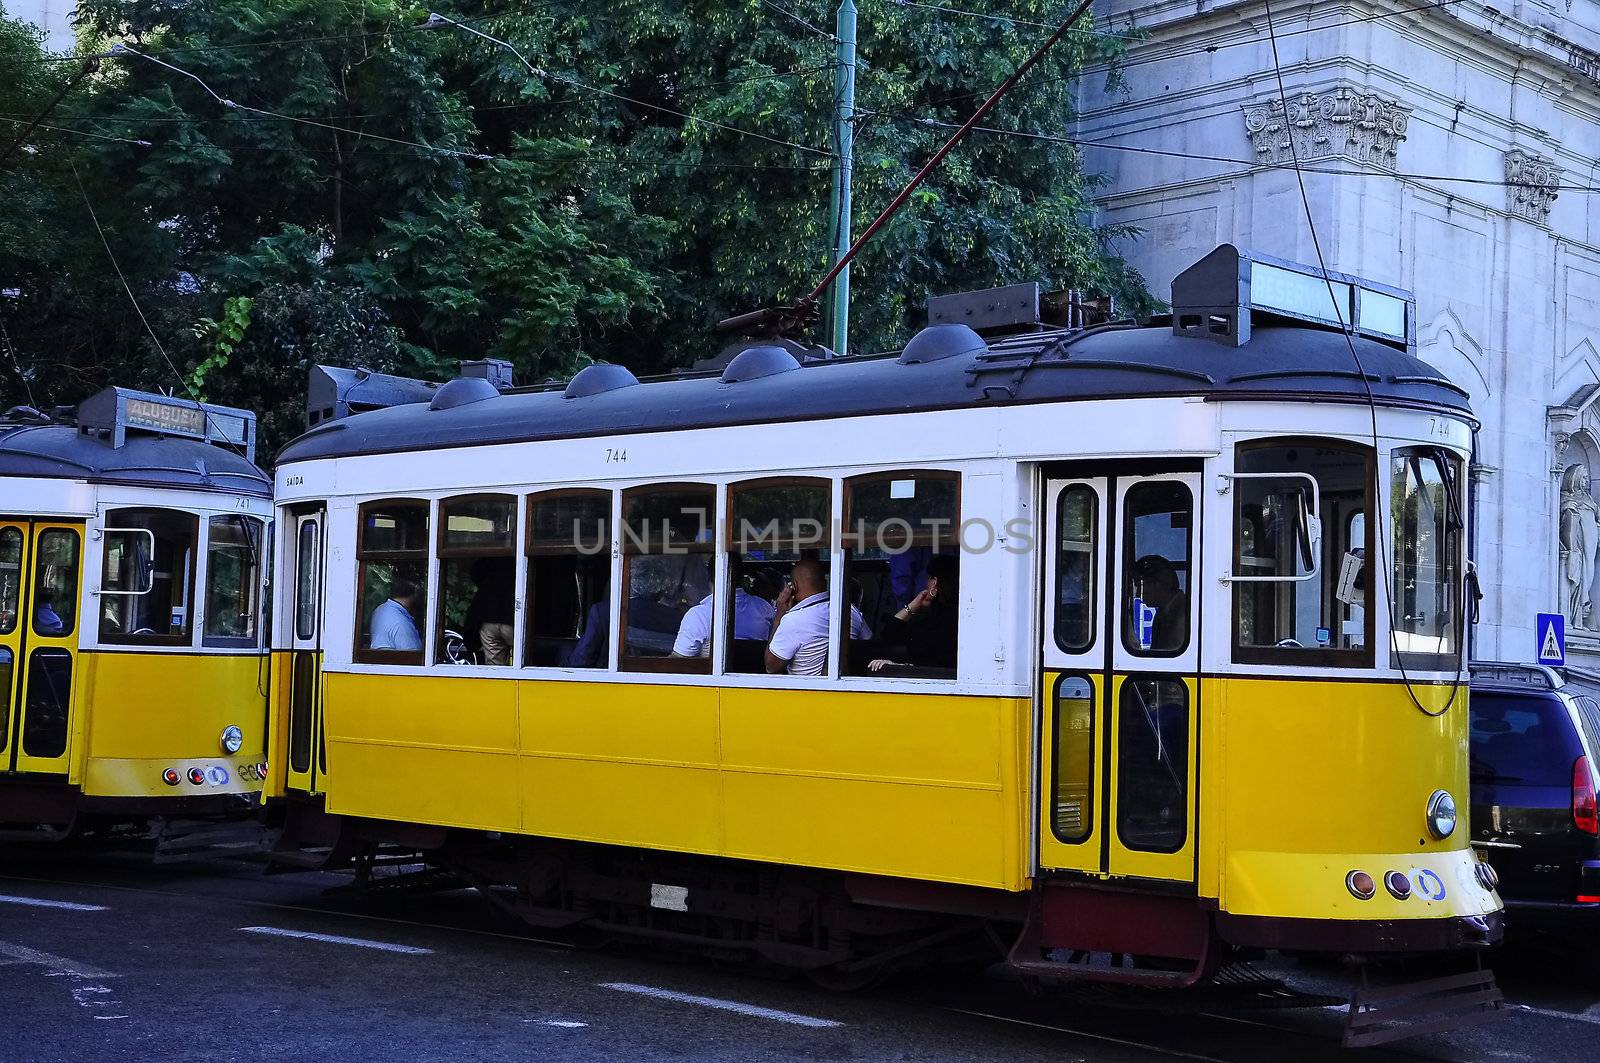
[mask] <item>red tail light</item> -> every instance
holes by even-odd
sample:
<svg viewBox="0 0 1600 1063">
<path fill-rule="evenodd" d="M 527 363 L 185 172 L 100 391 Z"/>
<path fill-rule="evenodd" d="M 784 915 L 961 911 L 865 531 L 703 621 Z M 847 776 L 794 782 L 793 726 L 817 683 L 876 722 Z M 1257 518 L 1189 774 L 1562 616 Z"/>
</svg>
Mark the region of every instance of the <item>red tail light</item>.
<svg viewBox="0 0 1600 1063">
<path fill-rule="evenodd" d="M 1572 814 L 1576 828 L 1592 836 L 1600 836 L 1600 808 L 1598 808 L 1594 777 L 1587 756 L 1578 757 L 1574 765 L 1572 789 Z"/>
</svg>

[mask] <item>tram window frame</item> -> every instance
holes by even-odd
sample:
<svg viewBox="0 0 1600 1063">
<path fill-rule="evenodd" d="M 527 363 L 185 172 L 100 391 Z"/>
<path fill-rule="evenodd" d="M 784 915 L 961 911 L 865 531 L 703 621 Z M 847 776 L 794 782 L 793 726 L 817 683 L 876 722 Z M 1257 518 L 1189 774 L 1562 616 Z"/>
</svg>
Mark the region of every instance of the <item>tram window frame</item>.
<svg viewBox="0 0 1600 1063">
<path fill-rule="evenodd" d="M 428 596 L 435 621 L 434 647 L 431 662 L 432 666 L 510 667 L 514 658 L 514 646 L 517 623 L 517 548 L 519 540 L 519 500 L 516 495 L 503 492 L 473 492 L 439 499 L 433 540 L 434 552 L 431 579 L 434 591 Z M 448 657 L 451 630 L 447 628 L 446 612 L 451 603 L 450 566 L 452 562 L 468 561 L 468 576 L 477 590 L 475 577 L 469 575 L 477 562 L 485 559 L 509 562 L 510 615 L 504 622 L 510 633 L 504 664 L 493 665 L 477 660 L 453 660 Z M 510 521 L 502 542 L 482 544 L 451 544 L 449 523 L 453 508 L 484 503 L 503 506 Z M 458 630 L 457 634 L 463 641 L 463 651 L 469 649 L 475 640 L 471 632 Z M 481 625 L 478 643 L 481 650 Z"/>
<path fill-rule="evenodd" d="M 1294 581 L 1288 576 L 1279 581 L 1234 582 L 1230 599 L 1230 633 L 1233 663 L 1293 665 L 1334 668 L 1371 669 L 1376 661 L 1376 617 L 1370 591 L 1376 548 L 1374 522 L 1364 522 L 1363 562 L 1368 588 L 1362 610 L 1363 646 L 1346 648 L 1311 646 L 1245 645 L 1241 623 L 1244 597 L 1254 589 Z M 1372 446 L 1333 437 L 1284 436 L 1254 438 L 1234 446 L 1233 471 L 1240 472 L 1241 457 L 1257 451 L 1309 446 L 1363 457 L 1363 497 L 1358 505 L 1335 522 L 1328 511 L 1329 493 L 1317 478 L 1322 539 L 1315 545 L 1321 553 L 1315 577 L 1323 594 L 1341 608 L 1336 595 L 1344 553 L 1327 556 L 1333 542 L 1327 537 L 1330 527 L 1340 528 L 1340 539 L 1347 538 L 1349 523 L 1358 515 L 1370 512 L 1377 496 L 1377 456 Z M 1243 497 L 1237 480 L 1233 482 L 1231 572 L 1240 575 L 1244 559 L 1241 529 Z M 1284 478 L 1298 478 L 1298 473 L 1284 473 Z"/>
<path fill-rule="evenodd" d="M 303 520 L 303 514 L 295 514 L 291 519 L 297 525 L 294 542 L 294 571 L 292 588 L 292 638 L 298 642 L 308 642 L 318 638 L 319 615 L 321 610 L 321 586 L 323 578 L 321 544 L 324 519 Z M 308 530 L 311 540 L 308 550 L 306 540 Z"/>
<path fill-rule="evenodd" d="M 240 513 L 210 514 L 207 519 L 205 544 L 206 568 L 201 645 L 210 648 L 255 648 L 260 645 L 266 622 L 263 587 L 263 571 L 268 555 L 268 523 L 259 517 Z M 243 635 L 218 634 L 212 630 L 216 606 L 222 604 L 214 596 L 218 571 L 216 564 L 217 544 L 216 529 L 220 523 L 225 527 L 230 524 L 241 530 L 245 538 L 243 553 L 247 558 L 241 569 L 239 604 L 247 605 L 250 611 L 240 614 L 246 618 L 250 633 Z"/>
<path fill-rule="evenodd" d="M 1067 671 L 1057 675 L 1050 689 L 1051 721 L 1050 772 L 1050 813 L 1047 824 L 1055 839 L 1063 844 L 1082 845 L 1094 839 L 1097 825 L 1095 813 L 1098 779 L 1096 768 L 1098 732 L 1098 711 L 1099 692 L 1090 673 L 1082 671 Z M 1062 740 L 1063 690 L 1071 682 L 1081 683 L 1089 689 L 1087 698 L 1070 700 L 1087 702 L 1085 737 L 1084 775 L 1081 781 L 1084 794 L 1080 826 L 1076 834 L 1064 833 L 1062 822 L 1063 809 L 1062 790 L 1064 761 Z"/>
<path fill-rule="evenodd" d="M 1463 668 L 1462 657 L 1465 641 L 1465 539 L 1467 527 L 1467 502 L 1464 459 L 1443 446 L 1397 446 L 1390 451 L 1390 474 L 1388 486 L 1391 532 L 1389 570 L 1374 576 L 1388 581 L 1390 667 L 1428 671 L 1451 671 Z M 1446 651 L 1438 653 L 1401 649 L 1402 636 L 1422 634 L 1401 630 L 1400 616 L 1404 609 L 1402 576 L 1405 546 L 1405 523 L 1400 512 L 1406 501 L 1399 495 L 1397 480 L 1414 460 L 1422 468 L 1435 468 L 1441 479 L 1441 504 L 1434 513 L 1448 537 L 1447 563 L 1450 569 L 1446 583 L 1453 591 L 1448 603 L 1453 613 L 1446 630 L 1438 636 L 1451 639 Z"/>
<path fill-rule="evenodd" d="M 850 608 L 842 609 L 841 616 L 833 618 L 834 636 L 840 646 L 840 675 L 855 679 L 913 679 L 952 683 L 960 679 L 961 612 L 964 600 L 959 572 L 962 562 L 961 527 L 965 480 L 960 470 L 915 468 L 877 471 L 843 479 L 841 536 L 842 574 L 846 582 L 846 606 L 855 604 L 850 589 L 857 552 L 864 549 L 866 534 L 864 525 L 857 529 L 858 493 L 863 486 L 903 480 L 949 482 L 954 484 L 953 516 L 949 523 L 947 542 L 936 528 L 931 534 L 913 529 L 899 555 L 923 548 L 930 551 L 929 562 L 938 556 L 952 557 L 957 566 L 956 639 L 954 658 L 949 668 L 891 662 L 876 672 L 870 669 L 871 661 L 879 659 L 875 651 L 881 645 L 884 623 L 875 613 L 864 620 L 872 634 L 866 641 L 872 652 L 858 670 L 852 668 L 849 629 Z M 887 613 L 892 620 L 903 606 Z M 950 548 L 950 553 L 940 553 L 945 546 Z M 925 567 L 918 577 L 926 577 Z"/>
<path fill-rule="evenodd" d="M 727 491 L 724 549 L 728 555 L 728 584 L 720 598 L 729 620 L 726 626 L 724 673 L 738 675 L 794 675 L 803 680 L 827 679 L 837 654 L 834 626 L 830 619 L 822 671 L 814 673 L 769 672 L 765 656 L 777 629 L 777 615 L 772 615 L 759 653 L 740 644 L 759 640 L 737 638 L 737 596 L 741 588 L 741 570 L 752 552 L 767 540 L 763 537 L 745 538 L 739 507 L 742 499 L 753 493 L 778 488 L 797 488 L 821 494 L 820 528 L 815 534 L 801 539 L 799 520 L 817 521 L 815 517 L 778 517 L 764 527 L 782 521 L 788 526 L 779 531 L 773 564 L 780 568 L 778 598 L 790 582 L 793 566 L 804 558 L 818 561 L 823 567 L 824 593 L 832 601 L 833 508 L 833 481 L 826 477 L 800 476 L 770 476 L 729 483 Z"/>
<path fill-rule="evenodd" d="M 356 569 L 352 660 L 356 663 L 425 667 L 427 654 L 427 611 L 432 592 L 429 528 L 432 523 L 432 502 L 428 499 L 391 497 L 360 502 L 357 507 Z M 421 648 L 415 651 L 365 648 L 362 643 L 370 634 L 370 619 L 365 608 L 365 592 L 369 567 L 375 565 L 416 565 L 420 572 L 419 594 L 422 605 L 412 619 L 417 623 Z M 420 549 L 396 550 L 371 549 L 368 539 L 367 513 L 384 508 L 394 509 L 421 510 L 424 522 L 421 536 L 423 544 Z"/>
<path fill-rule="evenodd" d="M 716 556 L 718 541 L 716 531 L 718 487 L 712 483 L 689 481 L 675 481 L 638 485 L 621 491 L 621 522 L 617 530 L 621 548 L 620 597 L 619 621 L 617 626 L 619 671 L 630 672 L 712 675 L 711 652 L 695 657 L 629 653 L 629 619 L 634 566 L 643 558 L 702 555 L 706 558 L 709 592 L 712 608 L 709 639 L 715 639 L 717 616 L 717 587 Z M 687 542 L 654 543 L 646 526 L 643 542 L 632 533 L 631 507 L 635 502 L 655 495 L 704 493 L 706 500 L 704 513 L 711 526 L 702 528 L 704 539 Z M 684 615 L 701 602 L 697 601 L 690 604 L 680 616 L 679 629 Z"/>
<path fill-rule="evenodd" d="M 1052 634 L 1057 647 L 1065 654 L 1076 656 L 1092 652 L 1098 643 L 1098 613 L 1102 607 L 1100 586 L 1101 520 L 1101 493 L 1089 483 L 1077 482 L 1068 484 L 1060 490 L 1056 502 L 1056 537 L 1051 546 L 1056 552 L 1051 622 Z M 1087 577 L 1084 587 L 1086 610 L 1084 625 L 1084 640 L 1079 644 L 1069 644 L 1066 637 L 1070 621 L 1065 621 L 1063 593 L 1067 588 L 1068 554 L 1081 555 L 1087 559 Z M 1087 549 L 1067 551 L 1066 517 L 1068 500 L 1086 495 L 1088 499 L 1088 539 L 1080 544 Z"/>
<path fill-rule="evenodd" d="M 1174 659 L 1189 653 L 1196 639 L 1196 573 L 1199 563 L 1196 553 L 1196 523 L 1201 500 L 1194 488 L 1184 479 L 1140 479 L 1130 485 L 1119 500 L 1118 513 L 1122 560 L 1119 581 L 1118 626 L 1123 649 L 1132 656 L 1141 659 Z M 1170 649 L 1141 648 L 1136 641 L 1131 607 L 1136 598 L 1134 591 L 1139 557 L 1136 548 L 1137 531 L 1133 524 L 1136 515 L 1130 501 L 1134 493 L 1149 489 L 1174 486 L 1182 489 L 1188 497 L 1188 523 L 1185 529 L 1185 571 L 1187 586 L 1178 587 L 1183 597 L 1184 639 L 1177 647 Z"/>
<path fill-rule="evenodd" d="M 523 548 L 527 559 L 526 573 L 522 581 L 523 605 L 521 666 L 525 668 L 572 668 L 590 672 L 609 669 L 615 629 L 613 603 L 614 510 L 616 499 L 614 490 L 600 488 L 560 488 L 532 493 L 525 499 L 523 511 L 525 525 Z M 544 618 L 536 586 L 542 562 L 559 562 L 563 560 L 573 561 L 573 575 L 582 578 L 585 563 L 604 574 L 601 593 L 586 608 L 579 599 L 579 628 L 571 646 L 560 648 L 557 662 L 534 661 L 539 641 L 553 641 L 559 637 L 535 633 L 536 622 Z M 597 549 L 585 551 L 582 526 L 575 527 L 571 541 L 539 539 L 534 510 L 537 505 L 575 499 L 598 502 L 602 520 Z M 571 664 L 571 656 L 588 634 L 587 624 L 596 604 L 603 604 L 606 627 L 598 661 L 587 664 Z"/>
<path fill-rule="evenodd" d="M 22 600 L 22 588 L 27 576 L 25 568 L 27 539 L 23 526 L 7 526 L 0 529 L 0 542 L 11 537 L 15 538 L 15 559 L 4 559 L 4 565 L 14 565 L 12 579 L 7 583 L 5 569 L 0 567 L 0 636 L 8 636 L 14 633 L 18 626 Z M 10 688 L 0 683 L 0 697 Z"/>
<path fill-rule="evenodd" d="M 186 647 L 194 644 L 194 623 L 198 562 L 202 544 L 199 515 L 193 512 L 157 506 L 125 506 L 105 511 L 99 594 L 102 602 L 98 624 L 98 642 L 109 645 Z M 150 586 L 141 591 L 108 590 L 106 585 L 113 534 L 120 532 L 143 531 L 148 535 L 153 546 L 156 540 L 154 529 L 142 528 L 128 522 L 137 519 L 127 514 L 158 514 L 182 518 L 187 525 L 188 563 L 185 578 L 184 620 L 181 631 L 174 633 L 141 635 L 108 629 L 104 603 L 106 598 L 122 597 L 133 598 L 155 593 L 153 574 L 149 580 Z M 175 565 L 171 576 L 178 575 Z"/>
</svg>

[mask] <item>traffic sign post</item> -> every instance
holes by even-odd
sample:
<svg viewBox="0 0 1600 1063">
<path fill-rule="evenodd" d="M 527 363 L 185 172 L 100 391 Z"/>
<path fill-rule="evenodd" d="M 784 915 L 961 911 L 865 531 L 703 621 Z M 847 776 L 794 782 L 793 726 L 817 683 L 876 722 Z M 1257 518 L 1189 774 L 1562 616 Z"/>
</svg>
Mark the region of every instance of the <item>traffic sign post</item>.
<svg viewBox="0 0 1600 1063">
<path fill-rule="evenodd" d="M 1537 664 L 1562 668 L 1565 664 L 1564 615 L 1560 613 L 1538 613 L 1536 627 L 1537 642 L 1536 651 Z"/>
</svg>

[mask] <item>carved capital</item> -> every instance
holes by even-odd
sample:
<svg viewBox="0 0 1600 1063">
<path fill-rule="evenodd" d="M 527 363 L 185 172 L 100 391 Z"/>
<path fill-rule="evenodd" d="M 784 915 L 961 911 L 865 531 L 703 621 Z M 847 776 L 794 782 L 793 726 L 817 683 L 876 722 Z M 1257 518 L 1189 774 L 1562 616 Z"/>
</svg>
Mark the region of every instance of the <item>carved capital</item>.
<svg viewBox="0 0 1600 1063">
<path fill-rule="evenodd" d="M 1504 160 L 1509 212 L 1535 224 L 1547 226 L 1553 203 L 1557 199 L 1563 171 L 1549 159 L 1516 149 L 1505 152 Z"/>
<path fill-rule="evenodd" d="M 1406 139 L 1411 109 L 1374 93 L 1350 87 L 1342 87 L 1321 93 L 1305 92 L 1289 97 L 1287 113 L 1279 96 L 1243 106 L 1246 131 L 1252 140 L 1259 163 L 1282 165 L 1339 157 L 1389 170 L 1395 169 L 1399 144 Z"/>
</svg>

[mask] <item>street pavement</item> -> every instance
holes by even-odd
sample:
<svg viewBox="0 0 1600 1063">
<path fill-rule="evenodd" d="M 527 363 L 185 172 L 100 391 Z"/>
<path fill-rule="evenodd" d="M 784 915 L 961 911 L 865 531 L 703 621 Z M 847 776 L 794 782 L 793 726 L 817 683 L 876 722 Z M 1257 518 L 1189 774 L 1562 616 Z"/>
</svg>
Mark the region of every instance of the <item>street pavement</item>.
<svg viewBox="0 0 1600 1063">
<path fill-rule="evenodd" d="M 848 995 L 817 989 L 803 979 L 640 949 L 585 951 L 510 928 L 468 891 L 372 901 L 351 896 L 346 876 L 323 873 L 265 876 L 249 861 L 228 859 L 155 867 L 140 853 L 0 848 L 0 999 L 6 1003 L 0 1059 L 71 1061 L 171 1057 L 212 1061 L 293 1058 L 344 1063 L 366 1060 L 864 1060 L 1144 1061 L 1148 1060 L 1313 1061 L 1353 1058 L 1337 1045 L 1343 1014 L 1330 1009 L 1262 1010 L 1202 1002 L 1179 1014 L 1112 1006 L 1092 994 L 1032 996 L 991 969 L 904 976 L 872 992 Z M 1540 947 L 1499 954 L 1493 962 L 1517 1013 L 1504 1022 L 1364 1052 L 1362 1060 L 1592 1060 L 1600 1056 L 1600 980 L 1595 963 Z M 1307 992 L 1338 991 L 1345 975 L 1336 968 L 1289 965 L 1281 972 Z"/>
</svg>

